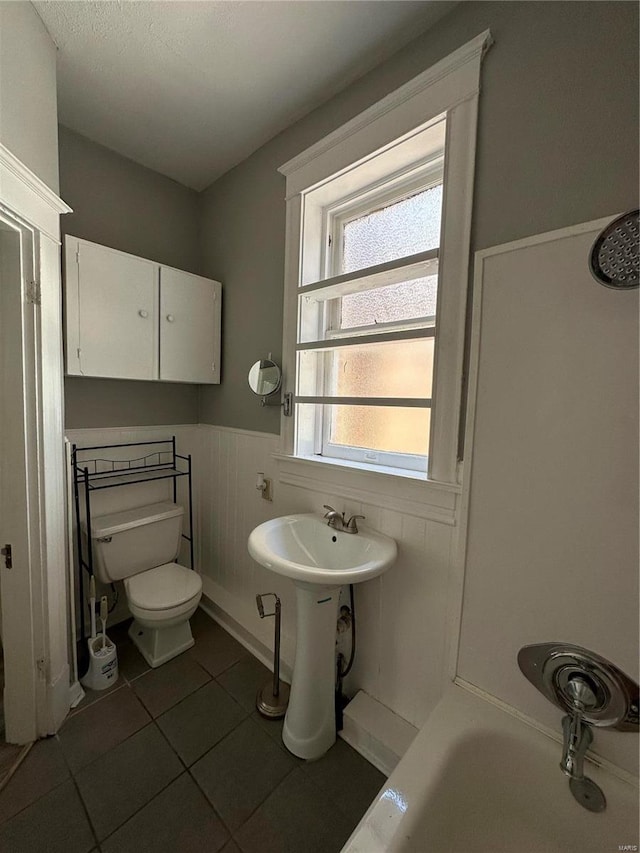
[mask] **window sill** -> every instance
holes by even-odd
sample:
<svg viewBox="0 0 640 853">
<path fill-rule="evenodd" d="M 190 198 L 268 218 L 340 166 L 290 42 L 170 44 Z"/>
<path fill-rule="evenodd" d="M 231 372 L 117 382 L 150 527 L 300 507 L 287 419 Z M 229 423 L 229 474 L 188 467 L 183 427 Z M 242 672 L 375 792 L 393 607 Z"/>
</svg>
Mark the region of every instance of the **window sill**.
<svg viewBox="0 0 640 853">
<path fill-rule="evenodd" d="M 444 483 L 427 479 L 426 475 L 418 472 L 373 465 L 365 467 L 353 462 L 316 456 L 294 456 L 277 453 L 272 456 L 278 462 L 280 483 L 319 492 L 339 494 L 343 498 L 396 511 L 400 513 L 454 526 L 462 487 L 455 483 Z"/>
</svg>

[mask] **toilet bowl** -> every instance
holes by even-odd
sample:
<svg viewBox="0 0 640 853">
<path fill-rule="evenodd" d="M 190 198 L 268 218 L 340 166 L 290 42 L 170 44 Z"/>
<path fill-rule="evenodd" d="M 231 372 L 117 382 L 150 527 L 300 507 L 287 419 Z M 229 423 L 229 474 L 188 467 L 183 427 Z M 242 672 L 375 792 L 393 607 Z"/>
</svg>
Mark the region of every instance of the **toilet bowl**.
<svg viewBox="0 0 640 853">
<path fill-rule="evenodd" d="M 193 646 L 194 642 L 188 621 L 197 608 L 202 592 L 202 581 L 198 574 L 175 563 L 168 563 L 143 572 L 125 580 L 124 584 L 129 609 L 134 618 L 128 634 L 151 667 L 156 667 Z"/>
<path fill-rule="evenodd" d="M 150 666 L 157 667 L 194 645 L 189 622 L 199 603 L 202 593 L 202 580 L 196 572 L 171 561 L 176 558 L 180 545 L 183 508 L 168 501 L 93 518 L 90 526 L 97 577 L 105 584 L 123 579 L 128 606 L 134 620 L 129 630 L 130 637 Z"/>
</svg>

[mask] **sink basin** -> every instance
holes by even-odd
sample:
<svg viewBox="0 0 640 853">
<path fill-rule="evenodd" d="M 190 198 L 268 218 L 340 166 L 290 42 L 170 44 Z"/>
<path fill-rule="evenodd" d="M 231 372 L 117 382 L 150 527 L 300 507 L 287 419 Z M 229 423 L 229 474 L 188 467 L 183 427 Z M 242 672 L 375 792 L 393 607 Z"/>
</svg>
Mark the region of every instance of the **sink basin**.
<svg viewBox="0 0 640 853">
<path fill-rule="evenodd" d="M 396 561 L 397 548 L 394 540 L 384 535 L 361 529 L 356 535 L 334 530 L 319 514 L 310 513 L 285 516 L 268 521 L 255 528 L 249 536 L 248 549 L 252 557 L 263 566 L 277 573 L 302 582 L 325 585 L 341 585 L 357 583 L 368 580 L 382 573 Z"/>
<path fill-rule="evenodd" d="M 248 550 L 255 560 L 268 569 L 293 580 L 296 590 L 297 618 L 296 652 L 289 702 L 282 733 L 283 744 L 295 755 L 305 759 L 317 759 L 335 743 L 336 628 L 341 587 L 347 584 L 355 584 L 376 577 L 392 566 L 397 557 L 397 547 L 394 539 L 365 529 L 353 534 L 334 530 L 320 514 L 309 513 L 285 516 L 265 522 L 253 530 L 248 539 Z"/>
</svg>

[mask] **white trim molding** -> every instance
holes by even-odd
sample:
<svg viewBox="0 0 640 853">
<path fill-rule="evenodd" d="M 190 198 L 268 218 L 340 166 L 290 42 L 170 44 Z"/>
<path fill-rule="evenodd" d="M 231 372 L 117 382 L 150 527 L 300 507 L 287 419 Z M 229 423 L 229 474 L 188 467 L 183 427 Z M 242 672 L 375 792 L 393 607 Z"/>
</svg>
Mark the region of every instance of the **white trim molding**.
<svg viewBox="0 0 640 853">
<path fill-rule="evenodd" d="M 21 162 L 8 148 L 0 143 L 0 198 L 2 205 L 13 211 L 17 212 L 39 231 L 59 243 L 59 215 L 72 212 L 71 208 L 36 175 Z"/>
<path fill-rule="evenodd" d="M 335 159 L 346 145 L 351 146 L 357 134 L 361 140 L 365 135 L 370 139 L 364 145 L 369 149 L 360 156 L 382 147 L 386 143 L 375 140 L 380 132 L 379 121 L 389 114 L 393 114 L 390 124 L 391 134 L 386 142 L 393 142 L 405 132 L 411 131 L 430 117 L 453 107 L 458 102 L 476 94 L 479 86 L 479 71 L 482 58 L 493 43 L 490 30 L 486 30 L 343 125 L 281 166 L 278 171 L 287 177 L 287 199 L 314 184 L 311 176 L 325 165 L 324 155 L 330 152 Z M 434 86 L 448 79 L 455 85 L 455 93 L 448 97 L 449 91 L 437 92 L 443 104 L 442 109 L 434 109 L 425 104 L 425 98 L 435 103 Z M 345 152 L 345 167 L 355 163 L 350 153 Z M 337 170 L 335 160 L 330 169 L 333 175 Z M 398 109 L 403 106 L 406 116 L 401 116 Z M 404 117 L 406 126 L 396 123 Z M 418 121 L 414 118 L 416 107 Z"/>
<path fill-rule="evenodd" d="M 314 205 L 338 179 L 361 180 L 357 175 L 373 174 L 381 161 L 397 170 L 415 166 L 415 144 L 439 122 L 446 120 L 442 238 L 439 254 L 438 325 L 442 334 L 436 334 L 434 364 L 435 389 L 432 404 L 428 478 L 419 483 L 400 475 L 397 485 L 384 484 L 384 499 L 397 501 L 400 489 L 411 488 L 414 493 L 408 503 L 419 517 L 433 518 L 431 506 L 438 507 L 435 520 L 455 524 L 455 504 L 443 509 L 431 495 L 441 493 L 440 484 L 457 485 L 458 463 L 457 455 L 462 397 L 463 344 L 465 327 L 479 90 L 482 57 L 494 41 L 488 29 L 278 169 L 286 178 L 287 207 L 283 347 L 284 388 L 295 393 L 298 305 L 302 284 L 308 284 L 307 255 L 315 257 L 302 230 L 309 216 L 317 227 Z M 309 468 L 292 473 L 296 465 L 309 465 L 310 443 L 296 447 L 297 409 L 292 418 L 282 417 L 281 468 L 281 476 L 300 486 L 309 476 Z M 357 493 L 379 492 L 382 476 L 372 465 L 367 472 L 364 466 L 351 470 L 349 480 L 366 473 L 378 478 L 375 483 L 360 484 Z M 324 468 L 324 477 L 347 487 L 339 467 Z"/>
<path fill-rule="evenodd" d="M 297 457 L 280 454 L 272 454 L 278 465 L 280 483 L 320 493 L 329 493 L 338 490 L 342 498 L 395 511 L 402 514 L 433 521 L 450 526 L 456 525 L 456 512 L 461 485 L 428 481 L 422 476 L 400 476 L 381 467 L 365 469 L 356 464 L 342 460 L 307 457 Z"/>
</svg>

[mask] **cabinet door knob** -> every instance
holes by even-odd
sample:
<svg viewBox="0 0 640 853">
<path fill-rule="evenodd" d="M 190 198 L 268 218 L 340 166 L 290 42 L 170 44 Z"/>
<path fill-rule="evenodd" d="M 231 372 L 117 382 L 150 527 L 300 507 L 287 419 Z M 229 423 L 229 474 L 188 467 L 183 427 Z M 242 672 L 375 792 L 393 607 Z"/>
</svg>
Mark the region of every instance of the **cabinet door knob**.
<svg viewBox="0 0 640 853">
<path fill-rule="evenodd" d="M 174 315 L 170 314 L 169 313 L 166 317 L 167 321 L 171 323 L 175 321 Z"/>
<path fill-rule="evenodd" d="M 138 311 L 138 313 L 141 318 L 146 319 L 148 316 L 148 311 L 142 309 Z"/>
</svg>

